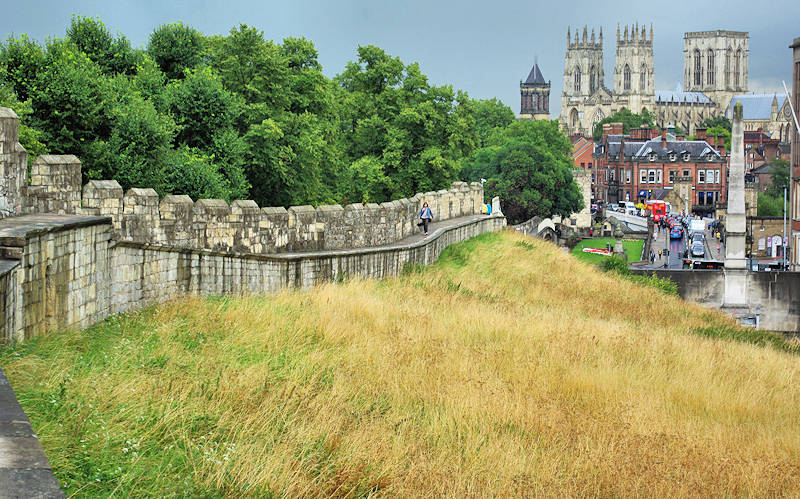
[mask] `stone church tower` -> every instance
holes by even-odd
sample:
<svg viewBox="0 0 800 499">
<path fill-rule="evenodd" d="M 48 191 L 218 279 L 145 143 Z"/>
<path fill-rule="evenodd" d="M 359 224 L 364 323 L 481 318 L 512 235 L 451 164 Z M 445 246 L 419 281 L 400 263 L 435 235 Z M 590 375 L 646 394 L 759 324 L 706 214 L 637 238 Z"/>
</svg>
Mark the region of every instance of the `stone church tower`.
<svg viewBox="0 0 800 499">
<path fill-rule="evenodd" d="M 520 83 L 521 104 L 520 109 L 520 118 L 525 118 L 537 120 L 543 119 L 548 121 L 550 118 L 549 109 L 550 81 L 545 82 L 537 62 L 535 63 L 526 80 Z"/>
<path fill-rule="evenodd" d="M 618 25 L 617 32 L 617 43 L 614 76 L 614 87 L 613 98 L 615 111 L 624 107 L 635 113 L 641 113 L 644 108 L 653 113 L 654 109 L 654 65 L 653 42 L 653 27 L 650 25 L 650 35 L 648 40 L 645 27 L 633 26 L 625 26 L 623 36 Z"/>
<path fill-rule="evenodd" d="M 748 93 L 748 72 L 749 36 L 747 32 L 716 30 L 718 31 L 688 32 L 684 34 L 684 90 L 702 92 L 723 109 L 727 107 L 733 95 Z"/>
<path fill-rule="evenodd" d="M 610 92 L 604 88 L 603 49 L 603 36 L 601 27 L 597 39 L 593 28 L 590 38 L 584 26 L 581 39 L 576 29 L 573 41 L 569 27 L 567 33 L 567 51 L 565 59 L 564 80 L 561 107 L 561 120 L 572 133 L 591 133 L 591 124 L 596 117 L 596 113 L 587 112 L 586 103 L 594 96 L 597 105 L 610 98 Z"/>
</svg>

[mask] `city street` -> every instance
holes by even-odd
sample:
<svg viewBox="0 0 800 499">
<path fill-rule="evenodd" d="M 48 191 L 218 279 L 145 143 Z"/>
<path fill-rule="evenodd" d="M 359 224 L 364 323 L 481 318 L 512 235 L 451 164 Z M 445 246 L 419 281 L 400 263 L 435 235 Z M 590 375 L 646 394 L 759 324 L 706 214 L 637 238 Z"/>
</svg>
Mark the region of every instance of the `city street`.
<svg viewBox="0 0 800 499">
<path fill-rule="evenodd" d="M 687 240 L 686 230 L 684 230 L 684 237 L 680 239 L 670 239 L 668 229 L 661 229 L 659 232 L 657 227 L 656 237 L 653 241 L 651 247 L 656 256 L 654 263 L 641 266 L 640 268 L 661 269 L 665 268 L 664 264 L 668 257 L 668 264 L 666 268 L 673 269 L 683 269 L 683 254 Z M 701 259 L 708 260 L 724 260 L 725 249 L 723 243 L 714 237 L 712 231 L 708 229 L 708 222 L 706 222 L 706 228 L 704 232 L 705 256 Z M 658 256 L 659 250 L 662 250 L 662 257 Z M 669 250 L 667 255 L 665 249 Z"/>
</svg>

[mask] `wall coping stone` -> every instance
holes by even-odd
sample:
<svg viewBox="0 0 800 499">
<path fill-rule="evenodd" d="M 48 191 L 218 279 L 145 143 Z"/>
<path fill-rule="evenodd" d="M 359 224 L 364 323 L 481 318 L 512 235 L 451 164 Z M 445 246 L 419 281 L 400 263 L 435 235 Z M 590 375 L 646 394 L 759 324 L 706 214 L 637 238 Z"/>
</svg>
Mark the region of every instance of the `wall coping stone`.
<svg viewBox="0 0 800 499">
<path fill-rule="evenodd" d="M 0 219 L 0 245 L 20 247 L 24 247 L 26 238 L 50 232 L 55 232 L 88 226 L 107 224 L 111 224 L 111 217 L 105 216 L 88 216 L 45 214 L 36 214 L 32 215 L 25 215 Z"/>
</svg>

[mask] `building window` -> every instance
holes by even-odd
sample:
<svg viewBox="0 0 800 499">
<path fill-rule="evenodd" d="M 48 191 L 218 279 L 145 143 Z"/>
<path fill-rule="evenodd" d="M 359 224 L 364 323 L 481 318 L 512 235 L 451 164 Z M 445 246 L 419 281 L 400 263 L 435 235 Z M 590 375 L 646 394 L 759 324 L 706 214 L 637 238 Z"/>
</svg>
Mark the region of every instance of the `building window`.
<svg viewBox="0 0 800 499">
<path fill-rule="evenodd" d="M 624 90 L 630 90 L 631 88 L 631 76 L 630 67 L 626 64 L 624 68 Z"/>
<path fill-rule="evenodd" d="M 656 160 L 656 153 L 652 152 L 651 152 L 648 157 L 649 161 L 651 162 L 655 162 Z"/>
<path fill-rule="evenodd" d="M 686 162 L 690 161 L 690 153 L 688 152 L 684 152 L 682 156 L 683 161 Z"/>
<path fill-rule="evenodd" d="M 705 170 L 698 170 L 698 183 L 705 183 Z"/>
<path fill-rule="evenodd" d="M 719 184 L 720 182 L 720 170 L 714 170 L 714 183 Z"/>
<path fill-rule="evenodd" d="M 677 170 L 673 169 L 670 169 L 668 172 L 668 182 L 670 183 L 674 183 L 675 179 L 675 178 L 677 175 Z"/>
<path fill-rule="evenodd" d="M 593 94 L 597 88 L 596 71 L 595 66 L 591 66 L 590 71 L 590 93 Z"/>
<path fill-rule="evenodd" d="M 576 67 L 574 73 L 574 90 L 576 93 L 580 93 L 581 89 L 581 72 L 580 67 Z"/>
<path fill-rule="evenodd" d="M 729 86 L 731 82 L 730 73 L 731 75 L 731 61 L 732 51 L 730 47 L 726 50 L 725 63 L 725 86 Z"/>
<path fill-rule="evenodd" d="M 639 86 L 640 93 L 641 92 L 645 92 L 646 88 L 646 80 L 647 68 L 645 64 L 642 64 L 640 71 Z"/>
<path fill-rule="evenodd" d="M 714 183 L 714 177 L 715 179 L 714 170 L 707 170 L 706 174 L 707 176 L 707 183 Z"/>
<path fill-rule="evenodd" d="M 588 162 L 588 169 L 592 169 L 592 162 Z"/>
<path fill-rule="evenodd" d="M 615 169 L 610 169 L 610 180 L 613 181 L 615 180 Z"/>
<path fill-rule="evenodd" d="M 662 173 L 663 175 L 663 170 L 659 169 L 658 171 L 657 169 L 657 182 L 658 184 L 662 184 L 663 182 L 663 178 Z"/>
<path fill-rule="evenodd" d="M 677 158 L 677 154 L 673 152 L 671 152 L 668 157 L 670 162 L 675 162 Z"/>
<path fill-rule="evenodd" d="M 585 164 L 583 161 L 581 164 L 581 168 L 584 168 L 585 170 Z"/>
<path fill-rule="evenodd" d="M 695 60 L 694 69 L 695 73 L 694 78 L 694 85 L 698 86 L 702 85 L 702 79 L 701 72 L 702 68 L 701 63 L 701 55 L 699 49 L 696 49 L 694 53 Z"/>
<path fill-rule="evenodd" d="M 656 183 L 656 170 L 648 170 L 648 183 Z"/>
<path fill-rule="evenodd" d="M 643 183 L 647 183 L 647 171 L 645 170 L 640 170 L 640 183 L 645 184 Z"/>
<path fill-rule="evenodd" d="M 691 174 L 690 170 L 688 169 L 684 169 L 683 172 L 683 176 L 686 177 L 690 176 Z"/>
<path fill-rule="evenodd" d="M 740 85 L 740 81 L 741 63 L 742 53 L 741 49 L 738 49 L 735 56 L 734 69 L 734 86 L 738 88 Z"/>
<path fill-rule="evenodd" d="M 625 172 L 626 183 L 629 184 L 631 183 L 631 169 L 626 169 Z"/>
<path fill-rule="evenodd" d="M 714 54 L 713 50 L 709 49 L 707 53 L 707 85 L 714 85 L 715 81 L 715 67 Z"/>
<path fill-rule="evenodd" d="M 705 192 L 700 191 L 699 193 L 698 191 L 698 204 L 700 205 L 704 205 L 706 197 L 705 196 Z"/>
</svg>

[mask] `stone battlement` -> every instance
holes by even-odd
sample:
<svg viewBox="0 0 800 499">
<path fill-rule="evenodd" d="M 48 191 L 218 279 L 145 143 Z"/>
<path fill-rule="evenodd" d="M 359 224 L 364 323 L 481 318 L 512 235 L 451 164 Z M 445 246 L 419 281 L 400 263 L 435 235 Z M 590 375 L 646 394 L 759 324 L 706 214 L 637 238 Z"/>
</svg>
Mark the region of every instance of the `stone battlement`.
<svg viewBox="0 0 800 499">
<path fill-rule="evenodd" d="M 27 154 L 18 142 L 18 119 L 11 109 L 0 108 L 0 168 L 2 175 L 0 186 L 0 217 L 41 213 L 111 217 L 117 240 L 139 243 L 227 252 L 265 254 L 287 252 L 350 249 L 390 244 L 413 234 L 417 229 L 415 220 L 423 202 L 429 202 L 437 221 L 480 213 L 484 193 L 480 183 L 453 182 L 450 189 L 417 194 L 412 197 L 381 203 L 339 205 L 276 207 L 259 207 L 253 200 L 236 200 L 231 203 L 218 199 L 200 199 L 195 202 L 186 195 L 167 195 L 161 200 L 155 190 L 147 188 L 132 188 L 125 192 L 116 180 L 93 180 L 81 187 L 81 162 L 74 155 L 47 155 L 38 157 L 31 166 L 29 185 L 27 181 Z"/>
</svg>

